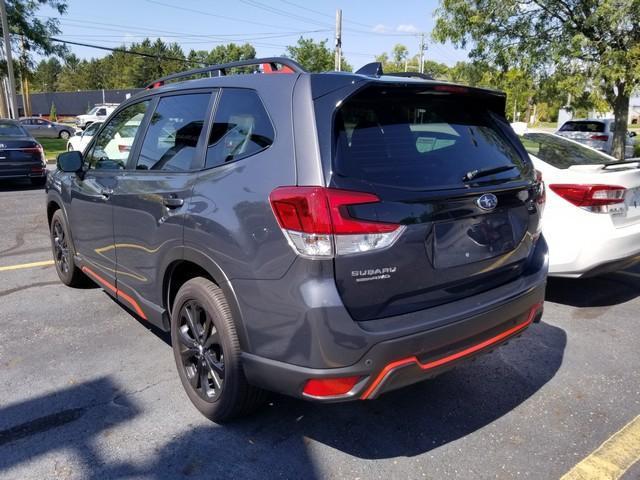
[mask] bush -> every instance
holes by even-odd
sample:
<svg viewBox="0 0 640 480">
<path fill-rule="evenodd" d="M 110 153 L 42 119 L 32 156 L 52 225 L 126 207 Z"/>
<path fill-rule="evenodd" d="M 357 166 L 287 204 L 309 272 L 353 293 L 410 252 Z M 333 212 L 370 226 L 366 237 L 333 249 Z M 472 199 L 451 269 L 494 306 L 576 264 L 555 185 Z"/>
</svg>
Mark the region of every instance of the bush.
<svg viewBox="0 0 640 480">
<path fill-rule="evenodd" d="M 50 121 L 55 122 L 57 121 L 57 112 L 56 108 L 55 103 L 52 102 L 50 110 L 49 119 Z"/>
</svg>

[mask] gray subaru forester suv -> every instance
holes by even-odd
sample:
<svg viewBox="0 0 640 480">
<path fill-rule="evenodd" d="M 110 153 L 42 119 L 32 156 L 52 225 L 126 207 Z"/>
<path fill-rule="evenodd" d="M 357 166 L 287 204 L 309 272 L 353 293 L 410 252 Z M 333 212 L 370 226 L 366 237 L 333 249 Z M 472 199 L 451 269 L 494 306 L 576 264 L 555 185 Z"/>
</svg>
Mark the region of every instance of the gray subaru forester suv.
<svg viewBox="0 0 640 480">
<path fill-rule="evenodd" d="M 264 402 L 267 390 L 321 402 L 376 398 L 385 392 L 435 376 L 459 362 L 500 345 L 541 318 L 547 270 L 547 246 L 539 230 L 545 189 L 527 154 L 504 117 L 505 97 L 503 93 L 408 76 L 388 76 L 370 65 L 355 73 L 310 73 L 288 58 L 269 58 L 215 66 L 162 78 L 123 104 L 102 125 L 84 152 L 63 152 L 47 184 L 47 208 L 55 266 L 62 282 L 73 287 L 91 279 L 139 319 L 170 332 L 178 374 L 191 401 L 206 417 L 219 422 L 248 413 Z"/>
</svg>

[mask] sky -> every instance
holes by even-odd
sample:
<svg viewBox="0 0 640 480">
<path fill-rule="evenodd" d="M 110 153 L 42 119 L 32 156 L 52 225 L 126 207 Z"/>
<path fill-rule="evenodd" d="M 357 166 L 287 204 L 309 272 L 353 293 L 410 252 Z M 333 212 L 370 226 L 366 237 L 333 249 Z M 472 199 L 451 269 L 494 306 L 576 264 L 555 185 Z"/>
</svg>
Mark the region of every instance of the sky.
<svg viewBox="0 0 640 480">
<path fill-rule="evenodd" d="M 424 31 L 427 45 L 425 58 L 451 65 L 467 58 L 466 52 L 449 45 L 435 44 L 429 39 L 434 23 L 433 15 L 439 0 L 410 0 L 401 2 L 385 0 L 323 0 L 199 0 L 68 0 L 68 12 L 60 19 L 61 39 L 110 47 L 117 47 L 151 37 L 179 43 L 186 53 L 191 49 L 209 50 L 218 45 L 230 42 L 241 43 L 250 42 L 255 46 L 258 56 L 275 56 L 283 54 L 287 45 L 294 44 L 300 36 L 317 40 L 329 39 L 328 45 L 333 49 L 336 8 L 342 8 L 343 24 L 342 46 L 346 60 L 356 68 L 375 60 L 375 56 L 383 52 L 390 52 L 396 43 L 407 45 L 411 57 L 419 51 L 419 33 Z M 101 57 L 109 53 L 96 49 L 69 45 L 70 50 L 81 58 Z M 39 15 L 55 16 L 56 12 L 44 7 Z"/>
</svg>

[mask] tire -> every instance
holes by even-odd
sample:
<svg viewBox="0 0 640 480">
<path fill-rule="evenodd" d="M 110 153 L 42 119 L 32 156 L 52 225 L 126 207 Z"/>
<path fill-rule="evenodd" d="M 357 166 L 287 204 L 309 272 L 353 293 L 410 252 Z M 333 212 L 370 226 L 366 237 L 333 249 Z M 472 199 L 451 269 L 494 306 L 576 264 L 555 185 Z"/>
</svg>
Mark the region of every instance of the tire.
<svg viewBox="0 0 640 480">
<path fill-rule="evenodd" d="M 63 284 L 73 287 L 80 287 L 86 285 L 87 281 L 87 277 L 82 272 L 74 263 L 74 250 L 70 240 L 68 227 L 61 209 L 54 212 L 51 222 L 50 234 L 54 264 L 58 275 Z"/>
<path fill-rule="evenodd" d="M 60 131 L 58 137 L 62 139 L 67 140 L 69 139 L 71 135 L 69 131 L 65 130 L 61 130 L 63 131 Z"/>
<path fill-rule="evenodd" d="M 34 178 L 31 178 L 30 181 L 32 185 L 37 186 L 44 186 L 46 183 L 46 177 L 38 177 Z"/>
<path fill-rule="evenodd" d="M 196 408 L 208 419 L 220 423 L 249 414 L 261 406 L 266 399 L 266 392 L 250 385 L 247 381 L 242 367 L 241 354 L 238 337 L 228 304 L 221 290 L 213 282 L 198 276 L 186 282 L 179 290 L 176 296 L 171 317 L 171 338 L 175 361 L 182 384 L 189 398 Z"/>
<path fill-rule="evenodd" d="M 74 149 L 72 145 L 70 143 L 67 147 L 67 151 L 74 151 Z"/>
</svg>

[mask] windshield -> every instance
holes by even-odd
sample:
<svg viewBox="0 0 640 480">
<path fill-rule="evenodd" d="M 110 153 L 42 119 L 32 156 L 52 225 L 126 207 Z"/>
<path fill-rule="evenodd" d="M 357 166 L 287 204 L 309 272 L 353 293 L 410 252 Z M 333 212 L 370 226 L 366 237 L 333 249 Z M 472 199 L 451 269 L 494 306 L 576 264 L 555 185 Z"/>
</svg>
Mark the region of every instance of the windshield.
<svg viewBox="0 0 640 480">
<path fill-rule="evenodd" d="M 520 137 L 525 148 L 530 154 L 559 169 L 565 169 L 575 165 L 600 165 L 614 161 L 615 159 L 604 154 L 566 139 L 551 134 L 541 133 L 527 133 Z"/>
<path fill-rule="evenodd" d="M 20 126 L 16 124 L 12 123 L 8 123 L 0 122 L 0 137 L 17 137 L 28 136 L 28 133 Z"/>
<path fill-rule="evenodd" d="M 378 87 L 370 87 L 346 100 L 337 113 L 334 124 L 335 153 L 333 169 L 335 175 L 359 179 L 374 184 L 412 190 L 466 188 L 465 177 L 470 171 L 493 170 L 476 181 L 482 183 L 501 183 L 522 178 L 530 169 L 527 161 L 520 156 L 515 146 L 499 126 L 494 114 L 490 112 L 482 100 L 469 96 L 442 94 L 417 89 Z"/>
<path fill-rule="evenodd" d="M 96 113 L 98 111 L 99 107 L 94 107 L 86 113 L 89 115 L 92 115 Z"/>
</svg>

